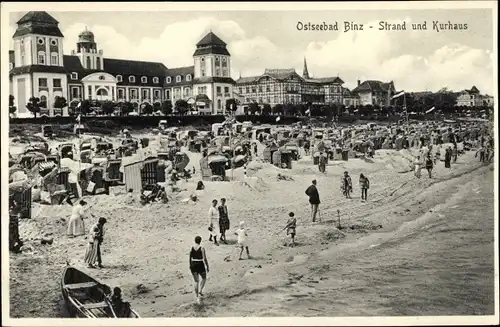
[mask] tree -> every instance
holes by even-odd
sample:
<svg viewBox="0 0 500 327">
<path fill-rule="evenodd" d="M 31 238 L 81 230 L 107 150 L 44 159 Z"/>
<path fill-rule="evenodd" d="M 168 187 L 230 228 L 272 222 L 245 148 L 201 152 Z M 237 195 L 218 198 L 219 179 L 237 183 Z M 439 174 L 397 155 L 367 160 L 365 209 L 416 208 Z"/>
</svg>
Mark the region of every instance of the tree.
<svg viewBox="0 0 500 327">
<path fill-rule="evenodd" d="M 146 103 L 141 106 L 142 110 L 140 111 L 144 114 L 145 114 L 149 115 L 153 113 L 153 106 L 151 104 L 147 103 Z"/>
<path fill-rule="evenodd" d="M 249 110 L 252 115 L 255 115 L 256 112 L 260 112 L 260 108 L 258 104 L 256 102 L 252 102 L 249 107 Z"/>
<path fill-rule="evenodd" d="M 15 105 L 14 107 L 14 101 L 15 99 L 13 95 L 9 95 L 9 112 L 10 114 L 14 114 L 15 113 L 17 109 Z"/>
<path fill-rule="evenodd" d="M 226 111 L 233 113 L 237 110 L 237 106 L 239 105 L 239 101 L 237 99 L 231 98 L 227 100 L 226 101 Z"/>
<path fill-rule="evenodd" d="M 272 111 L 272 109 L 270 105 L 271 104 L 264 104 L 262 111 L 262 114 L 265 115 L 270 115 Z"/>
<path fill-rule="evenodd" d="M 176 111 L 180 114 L 178 115 L 184 115 L 189 109 L 189 105 L 186 100 L 181 99 L 176 101 L 175 106 Z"/>
<path fill-rule="evenodd" d="M 101 109 L 103 112 L 104 113 L 109 115 L 110 114 L 114 112 L 115 108 L 115 104 L 111 101 L 103 101 L 101 104 Z"/>
<path fill-rule="evenodd" d="M 88 100 L 84 100 L 81 102 L 80 109 L 79 107 L 81 115 L 86 115 L 90 113 L 91 111 L 91 102 Z"/>
<path fill-rule="evenodd" d="M 153 105 L 153 110 L 155 113 L 159 111 L 161 111 L 162 105 L 160 102 L 155 102 Z"/>
<path fill-rule="evenodd" d="M 68 106 L 67 101 L 64 97 L 56 96 L 54 102 L 53 107 L 58 109 L 62 109 Z"/>
<path fill-rule="evenodd" d="M 133 103 L 129 102 L 124 102 L 122 103 L 121 103 L 120 107 L 122 114 L 126 115 L 127 114 L 133 111 L 134 111 L 134 107 Z"/>
<path fill-rule="evenodd" d="M 276 104 L 272 110 L 273 114 L 275 114 L 282 115 L 284 111 L 284 108 L 282 104 Z"/>
<path fill-rule="evenodd" d="M 168 115 L 172 114 L 172 111 L 173 107 L 171 101 L 167 100 L 168 101 L 164 101 L 161 105 L 161 110 L 163 114 L 164 115 Z"/>
<path fill-rule="evenodd" d="M 26 105 L 26 107 L 34 116 L 36 118 L 37 113 L 40 113 L 40 99 L 36 97 L 31 97 Z"/>
</svg>

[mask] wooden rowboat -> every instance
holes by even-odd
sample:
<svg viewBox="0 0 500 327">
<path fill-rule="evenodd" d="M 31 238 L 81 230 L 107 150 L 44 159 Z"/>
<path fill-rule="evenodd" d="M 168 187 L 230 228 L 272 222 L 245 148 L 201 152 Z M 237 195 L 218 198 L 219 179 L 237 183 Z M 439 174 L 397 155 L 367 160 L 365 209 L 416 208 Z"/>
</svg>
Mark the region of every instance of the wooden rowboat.
<svg viewBox="0 0 500 327">
<path fill-rule="evenodd" d="M 61 283 L 62 294 L 68 311 L 71 317 L 82 318 L 119 318 L 115 312 L 113 307 L 108 297 L 112 291 L 109 286 L 101 283 L 79 270 L 73 267 L 67 266 L 64 271 L 62 276 Z M 128 317 L 120 317 L 123 318 L 141 318 L 132 308 Z"/>
</svg>

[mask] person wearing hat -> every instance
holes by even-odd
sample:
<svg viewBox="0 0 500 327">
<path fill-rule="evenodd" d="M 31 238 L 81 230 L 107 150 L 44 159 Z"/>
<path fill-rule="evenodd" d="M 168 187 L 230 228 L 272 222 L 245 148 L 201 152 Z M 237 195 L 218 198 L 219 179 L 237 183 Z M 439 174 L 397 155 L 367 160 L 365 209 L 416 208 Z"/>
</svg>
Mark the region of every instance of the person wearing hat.
<svg viewBox="0 0 500 327">
<path fill-rule="evenodd" d="M 86 234 L 85 233 L 84 214 L 84 207 L 87 203 L 81 199 L 77 205 L 73 206 L 72 213 L 70 219 L 68 223 L 68 229 L 67 233 L 70 237 L 74 237 Z"/>
</svg>

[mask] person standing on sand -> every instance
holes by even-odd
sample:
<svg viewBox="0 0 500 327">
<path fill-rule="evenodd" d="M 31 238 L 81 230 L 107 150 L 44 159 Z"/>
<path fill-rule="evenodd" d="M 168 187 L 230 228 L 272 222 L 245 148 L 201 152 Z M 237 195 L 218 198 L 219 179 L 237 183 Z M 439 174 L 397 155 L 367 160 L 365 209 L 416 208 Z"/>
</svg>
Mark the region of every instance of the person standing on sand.
<svg viewBox="0 0 500 327">
<path fill-rule="evenodd" d="M 351 198 L 350 194 L 352 191 L 352 181 L 347 171 L 345 171 L 342 180 L 341 185 L 341 189 L 342 193 L 345 197 L 349 199 Z"/>
<path fill-rule="evenodd" d="M 367 201 L 367 192 L 369 188 L 369 179 L 362 174 L 361 173 L 359 179 L 359 183 L 361 190 L 361 200 Z"/>
<path fill-rule="evenodd" d="M 441 155 L 440 151 L 441 147 L 439 144 L 436 149 L 434 163 L 435 166 L 441 159 Z"/>
<path fill-rule="evenodd" d="M 445 168 L 451 168 L 451 162 L 452 156 L 451 147 L 448 147 L 445 152 Z"/>
<path fill-rule="evenodd" d="M 190 251 L 189 258 L 189 265 L 191 273 L 193 277 L 194 283 L 194 289 L 197 302 L 200 303 L 200 298 L 203 297 L 203 291 L 207 278 L 207 274 L 209 271 L 209 266 L 205 250 L 201 245 L 202 238 L 200 236 L 196 236 L 194 241 L 195 243 L 192 247 Z"/>
<path fill-rule="evenodd" d="M 326 171 L 326 163 L 327 159 L 326 155 L 322 152 L 320 152 L 319 157 L 319 162 L 318 167 L 319 165 L 319 170 L 321 173 L 325 173 Z"/>
<path fill-rule="evenodd" d="M 214 244 L 218 246 L 219 244 L 217 241 L 218 232 L 217 234 L 216 226 L 219 224 L 219 212 L 217 208 L 217 203 L 218 203 L 216 199 L 215 198 L 212 202 L 212 206 L 210 207 L 208 212 L 209 224 L 208 230 L 210 231 L 209 241 L 211 242 L 213 240 Z"/>
<path fill-rule="evenodd" d="M 81 200 L 78 204 L 74 206 L 72 210 L 72 214 L 68 223 L 68 230 L 67 232 L 69 236 L 73 237 L 83 235 L 85 234 L 84 213 L 84 207 L 87 203 L 83 200 Z"/>
<path fill-rule="evenodd" d="M 433 161 L 430 155 L 430 153 L 428 153 L 428 154 L 425 161 L 425 168 L 427 169 L 429 178 L 433 178 L 432 177 Z"/>
<path fill-rule="evenodd" d="M 458 154 L 457 144 L 455 142 L 453 146 L 452 153 L 453 162 L 454 164 L 457 160 Z"/>
<path fill-rule="evenodd" d="M 320 200 L 319 193 L 316 186 L 317 182 L 316 180 L 313 180 L 311 185 L 306 189 L 305 194 L 308 195 L 309 199 L 309 203 L 311 204 L 311 208 L 312 222 L 316 222 L 316 217 L 318 210 L 320 202 L 321 204 Z"/>
<path fill-rule="evenodd" d="M 230 222 L 228 216 L 228 210 L 226 204 L 226 200 L 225 198 L 221 198 L 221 204 L 218 208 L 219 214 L 219 226 L 221 235 L 220 237 L 220 241 L 227 245 L 225 232 L 230 228 Z"/>
<path fill-rule="evenodd" d="M 296 225 L 297 221 L 295 217 L 294 216 L 294 212 L 290 212 L 289 215 L 289 219 L 285 228 L 286 230 L 287 235 L 290 235 L 291 237 L 291 242 L 289 245 L 290 247 L 294 247 L 295 245 Z"/>
<path fill-rule="evenodd" d="M 421 169 L 422 165 L 421 158 L 420 156 L 417 156 L 414 162 L 414 173 L 415 177 L 420 178 L 421 176 Z"/>
<path fill-rule="evenodd" d="M 240 249 L 239 261 L 240 260 L 242 260 L 242 255 L 245 248 L 247 255 L 248 259 L 252 259 L 249 253 L 248 240 L 248 236 L 244 221 L 240 221 L 239 227 L 235 232 L 235 233 L 238 237 L 237 241 L 237 245 Z"/>
<path fill-rule="evenodd" d="M 89 237 L 89 243 L 84 259 L 85 263 L 87 264 L 89 268 L 95 268 L 95 263 L 97 260 L 98 267 L 103 268 L 102 261 L 101 252 L 100 248 L 103 241 L 104 231 L 103 227 L 106 222 L 106 219 L 101 217 L 96 224 L 91 227 L 91 231 Z"/>
</svg>

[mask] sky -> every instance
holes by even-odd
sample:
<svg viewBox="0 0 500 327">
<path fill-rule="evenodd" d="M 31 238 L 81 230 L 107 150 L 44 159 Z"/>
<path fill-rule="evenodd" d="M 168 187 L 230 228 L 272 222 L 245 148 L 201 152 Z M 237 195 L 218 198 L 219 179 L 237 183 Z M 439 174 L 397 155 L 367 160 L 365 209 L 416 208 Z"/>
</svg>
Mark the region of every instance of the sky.
<svg viewBox="0 0 500 327">
<path fill-rule="evenodd" d="M 60 28 L 65 37 L 64 52 L 69 55 L 76 45 L 78 34 L 87 27 L 94 33 L 98 48 L 103 50 L 105 58 L 158 61 L 170 68 L 193 65 L 193 55 L 196 43 L 211 30 L 228 44 L 228 49 L 231 54 L 232 78 L 260 75 L 267 68 L 294 68 L 301 74 L 305 57 L 307 61 L 309 73 L 315 77 L 339 76 L 348 88 L 356 87 L 357 80 L 394 81 L 396 89 L 408 91 L 437 91 L 444 87 L 456 91 L 467 89 L 475 85 L 483 93 L 494 94 L 493 65 L 493 27 L 491 9 L 414 10 L 384 10 L 286 11 L 237 11 L 175 12 L 171 11 L 125 12 L 47 12 L 59 21 Z M 297 29 L 297 23 L 332 24 L 339 22 L 339 31 L 301 31 Z M 433 21 L 468 24 L 467 30 L 449 31 L 436 31 L 432 29 Z M 407 31 L 378 31 L 379 21 L 399 23 L 406 21 Z M 17 22 L 26 12 L 11 12 L 10 17 L 10 35 L 14 34 Z M 363 31 L 344 32 L 344 20 L 364 25 Z M 415 31 L 411 29 L 411 24 L 427 21 L 428 31 Z"/>
</svg>

